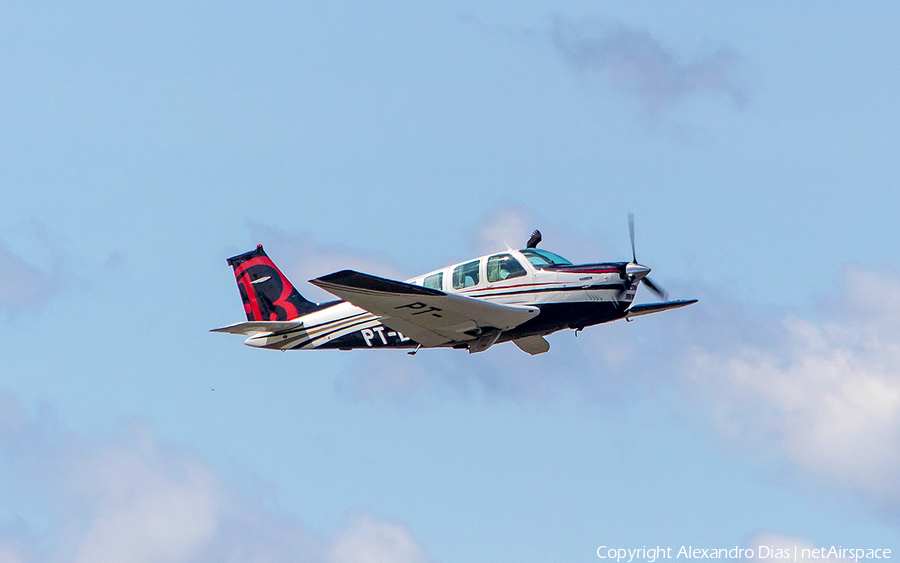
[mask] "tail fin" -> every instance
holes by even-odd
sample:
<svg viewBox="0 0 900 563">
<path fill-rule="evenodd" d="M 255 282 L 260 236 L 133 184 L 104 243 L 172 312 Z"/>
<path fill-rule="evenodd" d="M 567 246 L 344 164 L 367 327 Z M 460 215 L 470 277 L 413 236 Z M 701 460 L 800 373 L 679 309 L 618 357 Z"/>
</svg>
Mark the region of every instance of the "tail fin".
<svg viewBox="0 0 900 563">
<path fill-rule="evenodd" d="M 255 250 L 227 259 L 228 264 L 233 267 L 239 289 L 248 321 L 285 321 L 294 319 L 317 308 L 315 304 L 303 298 L 286 277 L 275 265 L 264 251 L 261 244 Z"/>
</svg>

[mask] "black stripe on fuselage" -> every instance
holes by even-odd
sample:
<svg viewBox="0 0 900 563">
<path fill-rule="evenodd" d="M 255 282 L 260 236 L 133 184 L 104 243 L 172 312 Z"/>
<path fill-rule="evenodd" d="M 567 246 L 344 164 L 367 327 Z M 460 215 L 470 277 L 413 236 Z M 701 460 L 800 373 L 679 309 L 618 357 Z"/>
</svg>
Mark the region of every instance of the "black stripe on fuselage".
<svg viewBox="0 0 900 563">
<path fill-rule="evenodd" d="M 551 265 L 543 267 L 542 269 L 548 271 L 571 273 L 624 273 L 624 268 L 629 264 L 626 262 L 619 262 L 615 263 L 601 263 L 570 265 Z"/>
<path fill-rule="evenodd" d="M 339 326 L 325 332 L 310 337 L 303 341 L 291 346 L 292 349 L 300 348 L 308 344 L 321 339 L 326 338 L 330 335 L 364 325 L 371 322 L 379 322 L 379 317 L 373 316 L 370 318 L 360 319 L 352 323 Z M 319 348 L 331 343 L 327 342 L 319 346 L 314 347 Z M 356 329 L 351 332 L 356 332 L 362 329 Z"/>
</svg>

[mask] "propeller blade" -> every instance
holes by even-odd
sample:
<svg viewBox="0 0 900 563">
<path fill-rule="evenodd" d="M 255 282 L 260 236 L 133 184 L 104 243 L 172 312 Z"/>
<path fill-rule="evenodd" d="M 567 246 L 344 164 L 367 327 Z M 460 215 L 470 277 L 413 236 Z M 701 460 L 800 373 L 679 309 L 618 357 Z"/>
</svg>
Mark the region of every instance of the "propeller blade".
<svg viewBox="0 0 900 563">
<path fill-rule="evenodd" d="M 667 301 L 667 292 L 659 287 L 651 281 L 648 277 L 644 277 L 641 281 L 653 292 L 664 301 Z"/>
<path fill-rule="evenodd" d="M 633 258 L 632 262 L 637 263 L 636 257 L 635 244 L 634 218 L 634 213 L 629 213 L 628 216 L 630 237 L 631 245 L 633 253 Z"/>
</svg>

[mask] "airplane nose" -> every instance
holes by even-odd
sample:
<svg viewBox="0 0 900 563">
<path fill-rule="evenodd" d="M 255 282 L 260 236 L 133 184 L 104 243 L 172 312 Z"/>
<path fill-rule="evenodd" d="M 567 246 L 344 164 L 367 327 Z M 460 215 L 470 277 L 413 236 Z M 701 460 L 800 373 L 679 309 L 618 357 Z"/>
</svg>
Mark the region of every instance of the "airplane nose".
<svg viewBox="0 0 900 563">
<path fill-rule="evenodd" d="M 634 279 L 640 279 L 644 277 L 651 272 L 651 268 L 635 263 L 629 263 L 626 267 L 626 274 Z"/>
</svg>

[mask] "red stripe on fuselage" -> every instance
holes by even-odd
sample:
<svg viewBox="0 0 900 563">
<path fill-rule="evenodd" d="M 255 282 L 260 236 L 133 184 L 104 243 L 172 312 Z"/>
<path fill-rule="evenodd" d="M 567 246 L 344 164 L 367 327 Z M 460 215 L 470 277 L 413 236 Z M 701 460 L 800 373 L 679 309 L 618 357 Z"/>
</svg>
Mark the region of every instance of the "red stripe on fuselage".
<svg viewBox="0 0 900 563">
<path fill-rule="evenodd" d="M 540 283 L 534 283 L 518 284 L 498 286 L 477 288 L 465 289 L 459 291 L 456 293 L 467 293 L 475 291 L 502 290 L 526 287 L 536 287 L 543 286 L 558 285 L 558 282 L 544 282 Z M 567 287 L 564 284 L 561 288 Z"/>
</svg>

